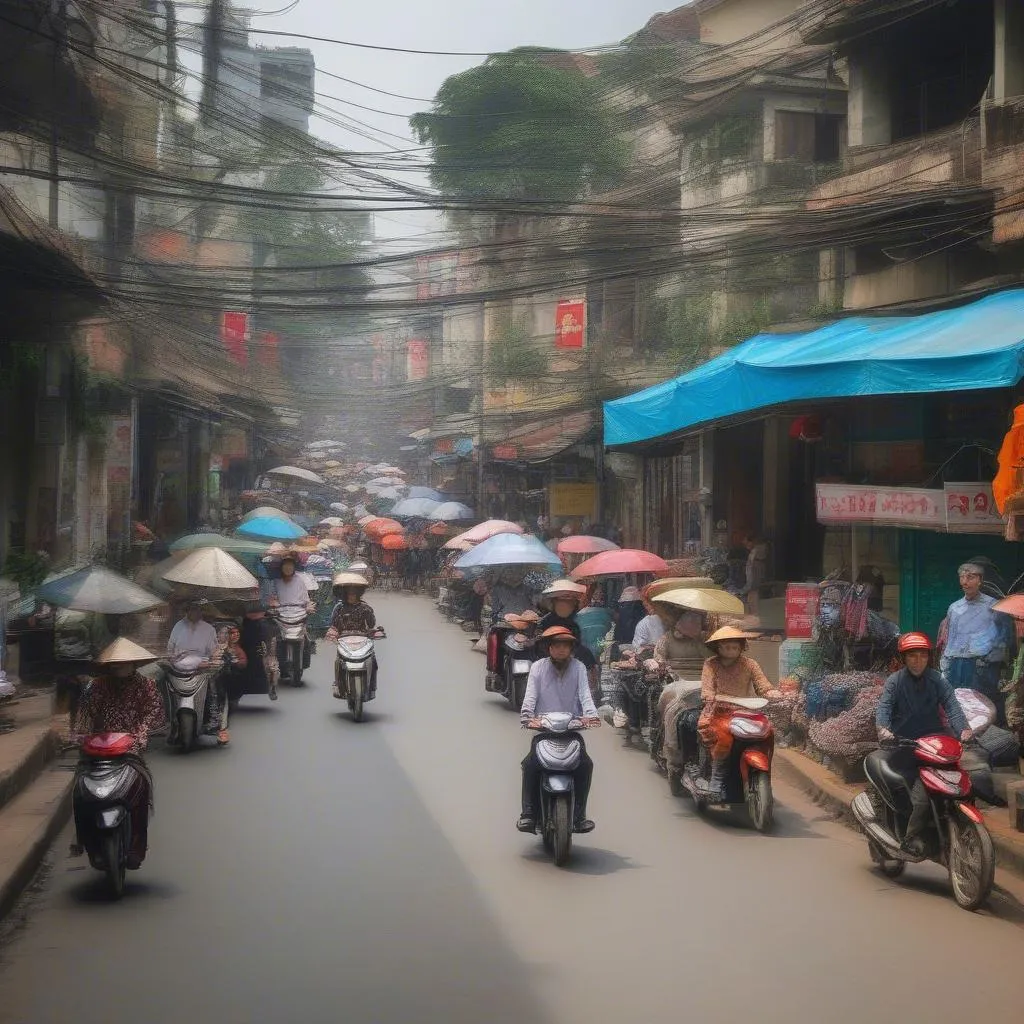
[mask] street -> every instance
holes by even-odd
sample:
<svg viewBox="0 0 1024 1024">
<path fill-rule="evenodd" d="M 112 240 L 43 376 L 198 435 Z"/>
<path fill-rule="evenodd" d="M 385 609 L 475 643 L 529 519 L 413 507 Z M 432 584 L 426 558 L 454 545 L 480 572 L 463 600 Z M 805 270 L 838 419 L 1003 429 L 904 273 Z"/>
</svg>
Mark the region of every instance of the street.
<svg viewBox="0 0 1024 1024">
<path fill-rule="evenodd" d="M 249 696 L 232 720 L 232 745 L 180 758 L 155 741 L 151 756 L 157 787 L 149 856 L 119 904 L 106 903 L 100 874 L 67 855 L 70 829 L 57 841 L 50 878 L 27 906 L 27 925 L 8 939 L 0 975 L 0 1021 L 39 1024 L 62 1022 L 347 1022 L 738 1021 L 949 1021 L 1002 1019 L 1021 994 L 1012 965 L 1024 940 L 1024 886 L 1000 872 L 990 910 L 972 915 L 958 910 L 937 867 L 913 867 L 895 884 L 871 870 L 865 842 L 779 780 L 777 833 L 759 836 L 739 818 L 702 820 L 653 772 L 647 754 L 628 749 L 608 727 L 586 735 L 596 768 L 590 811 L 598 830 L 578 839 L 569 869 L 555 869 L 535 838 L 518 834 L 519 767 L 528 740 L 503 700 L 483 691 L 483 659 L 425 598 L 369 594 L 390 639 L 380 642 L 381 692 L 358 726 L 329 694 L 333 652 L 322 644 L 302 690 L 284 690 L 277 704 Z"/>
</svg>

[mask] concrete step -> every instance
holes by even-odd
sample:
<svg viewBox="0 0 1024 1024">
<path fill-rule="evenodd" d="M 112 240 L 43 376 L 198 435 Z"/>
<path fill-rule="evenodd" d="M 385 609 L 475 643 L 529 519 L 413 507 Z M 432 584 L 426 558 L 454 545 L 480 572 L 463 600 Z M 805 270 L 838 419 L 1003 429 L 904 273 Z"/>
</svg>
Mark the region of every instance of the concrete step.
<svg viewBox="0 0 1024 1024">
<path fill-rule="evenodd" d="M 47 717 L 41 720 L 31 721 L 0 737 L 0 812 L 40 774 L 61 748 L 61 739 L 52 726 L 51 719 Z"/>
<path fill-rule="evenodd" d="M 71 807 L 71 797 L 74 775 L 69 765 L 56 765 L 48 768 L 0 810 L 0 917 L 6 915 L 38 869 L 50 846 L 68 819 Z"/>
</svg>

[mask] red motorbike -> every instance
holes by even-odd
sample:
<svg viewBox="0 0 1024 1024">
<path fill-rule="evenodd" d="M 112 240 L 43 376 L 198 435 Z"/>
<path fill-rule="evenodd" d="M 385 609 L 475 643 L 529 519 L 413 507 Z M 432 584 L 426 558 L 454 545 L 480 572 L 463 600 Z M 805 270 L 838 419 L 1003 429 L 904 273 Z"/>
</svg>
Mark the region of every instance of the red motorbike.
<svg viewBox="0 0 1024 1024">
<path fill-rule="evenodd" d="M 867 836 L 871 859 L 887 877 L 895 879 L 903 873 L 906 864 L 930 860 L 947 868 L 956 903 L 966 910 L 975 910 L 987 900 L 994 882 L 995 859 L 992 841 L 972 796 L 970 778 L 960 765 L 963 749 L 959 740 L 938 733 L 913 740 L 897 740 L 868 755 L 863 764 L 869 787 L 854 799 L 851 810 Z M 902 847 L 912 808 L 909 792 L 919 777 L 927 790 L 932 812 L 930 824 L 921 837 L 925 850 L 918 856 Z"/>
</svg>

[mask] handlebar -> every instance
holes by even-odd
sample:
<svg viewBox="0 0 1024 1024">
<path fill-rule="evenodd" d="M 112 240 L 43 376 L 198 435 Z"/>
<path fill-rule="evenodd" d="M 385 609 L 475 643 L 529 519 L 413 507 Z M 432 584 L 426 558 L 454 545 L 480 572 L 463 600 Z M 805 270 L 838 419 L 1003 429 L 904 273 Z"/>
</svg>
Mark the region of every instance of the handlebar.
<svg viewBox="0 0 1024 1024">
<path fill-rule="evenodd" d="M 567 726 L 565 731 L 580 731 L 592 728 L 596 728 L 600 726 L 600 721 L 587 722 L 578 718 L 572 720 Z M 532 719 L 522 723 L 522 728 L 537 731 L 552 731 L 549 726 L 545 725 L 542 718 L 540 719 Z"/>
</svg>

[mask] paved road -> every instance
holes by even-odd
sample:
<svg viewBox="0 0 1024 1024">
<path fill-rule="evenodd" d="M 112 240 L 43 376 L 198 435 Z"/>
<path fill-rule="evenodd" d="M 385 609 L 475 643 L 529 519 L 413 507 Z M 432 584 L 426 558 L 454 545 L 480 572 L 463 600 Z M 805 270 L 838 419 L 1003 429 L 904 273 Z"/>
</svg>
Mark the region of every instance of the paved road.
<svg viewBox="0 0 1024 1024">
<path fill-rule="evenodd" d="M 891 883 L 869 870 L 864 842 L 781 783 L 778 834 L 760 837 L 738 822 L 700 820 L 651 770 L 647 756 L 625 748 L 608 728 L 587 736 L 597 766 L 591 810 L 599 829 L 578 842 L 572 868 L 558 871 L 542 855 L 537 841 L 514 831 L 524 736 L 502 701 L 482 692 L 482 657 L 421 598 L 379 594 L 374 602 L 393 639 L 381 643 L 382 693 L 358 726 L 329 695 L 330 652 L 320 653 L 305 689 L 243 707 L 233 721 L 234 744 L 180 759 L 156 746 L 152 759 L 158 787 L 149 858 L 120 904 L 106 904 L 95 873 L 57 848 L 51 877 L 28 909 L 28 923 L 2 950 L 0 1021 L 39 1024 L 140 1022 L 450 1024 L 739 1021 L 755 1014 L 761 1023 L 1005 1020 L 1021 999 L 1015 966 L 1024 947 L 1024 890 L 1004 879 L 990 912 L 970 916 L 956 907 L 937 868 L 911 869 L 902 883 Z"/>
</svg>

